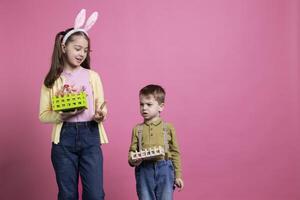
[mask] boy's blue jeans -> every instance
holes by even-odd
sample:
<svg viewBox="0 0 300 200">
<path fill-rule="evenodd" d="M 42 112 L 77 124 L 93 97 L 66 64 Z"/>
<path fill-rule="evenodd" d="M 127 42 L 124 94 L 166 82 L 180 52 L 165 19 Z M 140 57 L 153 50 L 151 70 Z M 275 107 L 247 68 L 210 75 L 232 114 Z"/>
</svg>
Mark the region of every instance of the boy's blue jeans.
<svg viewBox="0 0 300 200">
<path fill-rule="evenodd" d="M 162 160 L 158 161 L 143 161 L 140 165 L 135 168 L 136 186 L 138 196 L 140 200 L 172 200 L 173 198 L 174 185 L 175 177 L 174 172 L 174 168 L 171 160 Z"/>
<path fill-rule="evenodd" d="M 52 144 L 51 158 L 54 169 L 59 190 L 58 195 L 58 200 L 78 200 L 78 180 L 80 174 L 83 188 L 82 196 L 83 200 L 100 200 L 104 199 L 103 180 L 103 160 L 99 137 L 98 124 L 93 121 L 90 122 L 64 122 L 61 132 L 59 144 Z"/>
</svg>

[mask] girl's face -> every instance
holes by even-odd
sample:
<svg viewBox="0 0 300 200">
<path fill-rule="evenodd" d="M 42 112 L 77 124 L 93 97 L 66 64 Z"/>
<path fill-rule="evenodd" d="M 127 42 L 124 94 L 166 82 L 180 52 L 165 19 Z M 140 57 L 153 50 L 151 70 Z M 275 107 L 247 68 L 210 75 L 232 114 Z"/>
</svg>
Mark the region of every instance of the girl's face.
<svg viewBox="0 0 300 200">
<path fill-rule="evenodd" d="M 74 35 L 76 36 L 71 36 L 72 38 L 70 39 L 73 39 L 66 44 L 67 45 L 62 45 L 62 50 L 65 55 L 67 64 L 71 67 L 77 67 L 81 65 L 86 58 L 89 50 L 88 45 L 89 45 L 88 42 L 83 36 L 79 35 Z"/>
</svg>

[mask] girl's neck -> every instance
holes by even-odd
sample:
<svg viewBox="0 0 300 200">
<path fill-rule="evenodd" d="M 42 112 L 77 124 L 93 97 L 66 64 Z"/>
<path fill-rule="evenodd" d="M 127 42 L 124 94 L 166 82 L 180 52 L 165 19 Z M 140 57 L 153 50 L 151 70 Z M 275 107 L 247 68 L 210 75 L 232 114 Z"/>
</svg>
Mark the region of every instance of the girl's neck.
<svg viewBox="0 0 300 200">
<path fill-rule="evenodd" d="M 82 67 L 80 66 L 71 66 L 66 64 L 65 66 L 64 64 L 64 71 L 67 72 L 73 73 L 74 72 L 80 69 Z"/>
</svg>

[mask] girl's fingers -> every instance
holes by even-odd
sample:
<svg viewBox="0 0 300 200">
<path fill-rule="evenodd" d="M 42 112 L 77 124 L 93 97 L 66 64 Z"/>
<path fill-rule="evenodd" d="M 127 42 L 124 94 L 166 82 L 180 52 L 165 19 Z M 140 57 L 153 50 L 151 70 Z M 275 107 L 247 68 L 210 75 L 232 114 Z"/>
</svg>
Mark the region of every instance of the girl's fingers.
<svg viewBox="0 0 300 200">
<path fill-rule="evenodd" d="M 100 107 L 100 110 L 102 110 L 106 104 L 106 101 L 104 101 Z"/>
<path fill-rule="evenodd" d="M 100 103 L 96 102 L 96 111 L 98 112 L 102 111 L 102 110 L 105 106 L 106 105 L 106 101 L 104 101 L 100 106 L 98 109 L 99 104 Z"/>
<path fill-rule="evenodd" d="M 77 109 L 77 113 L 80 113 L 84 111 L 86 109 L 83 108 L 78 110 Z"/>
<path fill-rule="evenodd" d="M 95 118 L 98 120 L 102 120 L 104 118 L 103 114 L 102 116 L 96 115 L 95 114 Z"/>
<path fill-rule="evenodd" d="M 80 110 L 76 109 L 74 111 L 70 111 L 66 112 L 59 111 L 58 113 L 63 116 L 72 116 L 80 113 L 84 111 L 84 109 L 78 109 Z"/>
<path fill-rule="evenodd" d="M 101 110 L 98 109 L 98 111 L 97 109 L 95 114 L 101 116 L 105 116 L 105 113 Z"/>
<path fill-rule="evenodd" d="M 97 111 L 97 115 L 102 116 L 104 116 L 104 113 L 101 111 Z"/>
</svg>

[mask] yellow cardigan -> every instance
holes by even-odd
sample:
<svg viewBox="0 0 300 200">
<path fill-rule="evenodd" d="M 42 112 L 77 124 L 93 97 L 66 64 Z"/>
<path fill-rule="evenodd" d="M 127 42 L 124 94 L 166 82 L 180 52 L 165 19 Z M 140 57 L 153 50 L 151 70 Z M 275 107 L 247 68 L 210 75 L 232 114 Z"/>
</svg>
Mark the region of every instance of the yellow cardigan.
<svg viewBox="0 0 300 200">
<path fill-rule="evenodd" d="M 58 90 L 60 90 L 63 86 L 65 81 L 63 76 L 60 76 L 54 83 L 53 88 L 48 88 L 43 84 L 41 91 L 40 101 L 39 116 L 39 120 L 44 123 L 53 123 L 52 136 L 52 141 L 56 144 L 60 143 L 59 142 L 61 129 L 63 124 L 62 120 L 60 118 L 58 113 L 52 110 L 51 101 L 52 96 L 56 94 Z M 95 109 L 101 105 L 104 101 L 104 96 L 102 83 L 100 78 L 97 72 L 89 70 L 89 81 L 92 87 L 93 95 L 93 100 Z M 100 139 L 101 144 L 108 143 L 108 139 L 104 128 L 102 123 L 98 123 Z M 106 105 L 102 110 L 107 113 Z"/>
</svg>

